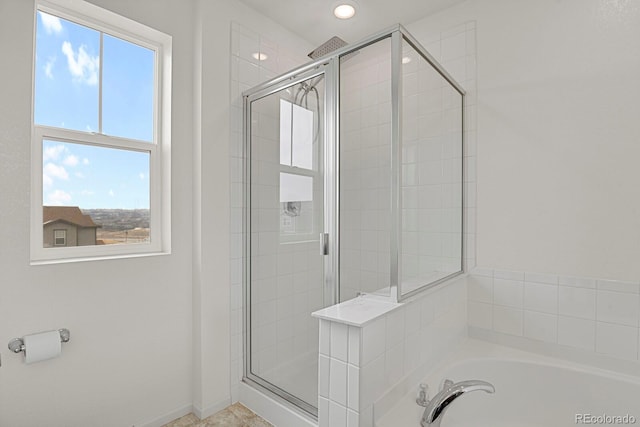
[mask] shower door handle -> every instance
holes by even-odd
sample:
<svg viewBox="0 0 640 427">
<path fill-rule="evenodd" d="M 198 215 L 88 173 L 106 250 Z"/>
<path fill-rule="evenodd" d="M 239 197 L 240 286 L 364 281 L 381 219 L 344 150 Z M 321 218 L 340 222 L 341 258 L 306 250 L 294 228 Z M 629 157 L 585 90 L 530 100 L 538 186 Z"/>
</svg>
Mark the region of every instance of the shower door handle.
<svg viewBox="0 0 640 427">
<path fill-rule="evenodd" d="M 328 255 L 329 253 L 329 234 L 327 233 L 320 233 L 320 239 L 319 237 L 321 255 Z"/>
</svg>

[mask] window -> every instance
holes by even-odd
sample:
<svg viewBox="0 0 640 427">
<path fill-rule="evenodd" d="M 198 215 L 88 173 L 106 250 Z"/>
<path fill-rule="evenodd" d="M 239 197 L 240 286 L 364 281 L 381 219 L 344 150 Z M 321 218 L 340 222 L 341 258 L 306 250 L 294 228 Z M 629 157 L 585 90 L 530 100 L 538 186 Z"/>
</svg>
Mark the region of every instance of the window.
<svg viewBox="0 0 640 427">
<path fill-rule="evenodd" d="M 54 245 L 57 246 L 66 246 L 66 230 L 54 230 Z"/>
<path fill-rule="evenodd" d="M 72 2 L 57 0 L 37 3 L 35 37 L 32 152 L 31 258 L 33 263 L 170 252 L 170 103 L 171 37 L 133 21 L 80 0 Z M 64 229 L 52 228 L 64 223 Z"/>
<path fill-rule="evenodd" d="M 314 155 L 314 112 L 285 100 L 280 99 L 280 201 L 281 205 L 280 224 L 280 235 L 285 240 L 297 240 L 310 238 L 314 231 L 314 182 L 317 168 L 313 166 L 317 160 Z"/>
</svg>

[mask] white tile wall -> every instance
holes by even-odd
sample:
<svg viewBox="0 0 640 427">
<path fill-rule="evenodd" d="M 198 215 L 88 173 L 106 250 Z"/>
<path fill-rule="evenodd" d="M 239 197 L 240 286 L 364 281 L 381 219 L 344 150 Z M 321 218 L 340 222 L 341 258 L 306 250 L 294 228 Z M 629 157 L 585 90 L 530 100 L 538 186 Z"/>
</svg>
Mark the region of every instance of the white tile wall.
<svg viewBox="0 0 640 427">
<path fill-rule="evenodd" d="M 347 403 L 347 387 L 348 383 L 347 372 L 348 372 L 346 363 L 331 357 L 330 361 L 329 392 L 329 399 L 334 402 L 346 407 Z M 334 322 L 332 326 L 336 324 Z"/>
<path fill-rule="evenodd" d="M 601 322 L 596 322 L 596 352 L 621 358 L 633 360 L 638 357 L 638 327 L 633 327 Z"/>
<path fill-rule="evenodd" d="M 369 427 L 378 419 L 423 378 L 425 372 L 439 362 L 444 355 L 466 336 L 466 279 L 464 277 L 425 293 L 408 303 L 403 304 L 362 326 L 349 326 L 323 319 L 320 323 L 320 350 L 319 373 L 320 411 L 319 426 L 328 425 L 332 427 L 352 426 Z M 344 327 L 347 331 L 348 363 L 335 357 L 338 353 L 333 352 L 333 346 L 344 346 Z M 347 421 L 342 418 L 343 410 L 347 412 Z M 325 420 L 324 415 L 329 417 L 329 425 Z M 328 416 L 325 410 L 328 400 Z"/>
<path fill-rule="evenodd" d="M 640 282 L 604 280 L 477 268 L 473 270 L 468 280 L 468 319 L 471 327 L 542 342 L 632 361 L 640 361 Z"/>
<path fill-rule="evenodd" d="M 524 287 L 524 297 L 523 301 L 524 309 L 534 311 L 552 314 L 556 314 L 558 311 L 558 286 L 553 284 L 525 282 Z"/>
<path fill-rule="evenodd" d="M 523 332 L 523 311 L 518 309 L 494 305 L 493 308 L 493 329 L 497 332 L 521 336 Z"/>
<path fill-rule="evenodd" d="M 524 282 L 516 280 L 504 279 L 495 278 L 493 282 L 494 295 L 493 302 L 496 305 L 504 306 L 522 309 L 523 305 L 524 286 Z"/>
<path fill-rule="evenodd" d="M 491 303 L 487 303 L 472 301 L 470 300 L 468 303 L 468 317 L 469 325 L 483 329 L 493 330 L 493 308 Z"/>
<path fill-rule="evenodd" d="M 568 317 L 560 315 L 558 318 L 558 344 L 591 351 L 595 351 L 595 344 L 596 322 L 592 320 L 581 319 L 573 317 Z"/>
<path fill-rule="evenodd" d="M 540 312 L 528 311 L 524 310 L 523 331 L 525 337 L 546 342 L 555 343 L 557 340 L 558 320 L 557 316 Z"/>
<path fill-rule="evenodd" d="M 595 320 L 596 306 L 596 291 L 592 289 L 577 288 L 564 286 L 559 287 L 558 306 L 559 314 L 569 316 Z"/>
</svg>

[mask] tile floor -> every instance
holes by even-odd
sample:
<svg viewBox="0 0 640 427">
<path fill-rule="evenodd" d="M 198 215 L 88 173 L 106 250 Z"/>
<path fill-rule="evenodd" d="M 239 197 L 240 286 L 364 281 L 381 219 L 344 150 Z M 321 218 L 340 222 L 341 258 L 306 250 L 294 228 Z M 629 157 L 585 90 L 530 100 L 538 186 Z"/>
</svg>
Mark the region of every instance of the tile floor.
<svg viewBox="0 0 640 427">
<path fill-rule="evenodd" d="M 273 427 L 273 425 L 258 416 L 250 410 L 239 403 L 236 403 L 203 420 L 199 420 L 195 415 L 190 414 L 173 421 L 162 427 Z"/>
</svg>

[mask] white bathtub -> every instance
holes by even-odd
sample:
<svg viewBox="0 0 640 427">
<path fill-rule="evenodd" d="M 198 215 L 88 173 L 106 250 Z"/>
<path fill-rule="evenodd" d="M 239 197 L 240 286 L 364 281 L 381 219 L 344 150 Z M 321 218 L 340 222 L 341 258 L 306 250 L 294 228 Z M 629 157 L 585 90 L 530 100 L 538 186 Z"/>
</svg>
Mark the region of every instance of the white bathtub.
<svg viewBox="0 0 640 427">
<path fill-rule="evenodd" d="M 462 396 L 450 405 L 441 423 L 441 427 L 566 427 L 586 424 L 597 425 L 617 425 L 634 424 L 640 426 L 640 378 L 530 353 L 477 340 L 469 339 L 449 360 L 445 366 L 428 377 L 425 381 L 429 386 L 430 398 L 438 391 L 445 378 L 455 382 L 468 379 L 479 379 L 491 382 L 497 391 L 493 394 L 477 391 Z M 416 392 L 412 392 L 405 396 L 400 403 L 381 418 L 375 427 L 418 427 L 424 410 L 415 403 Z M 626 418 L 615 419 L 596 418 L 605 416 Z M 576 420 L 582 415 L 583 422 Z"/>
</svg>

